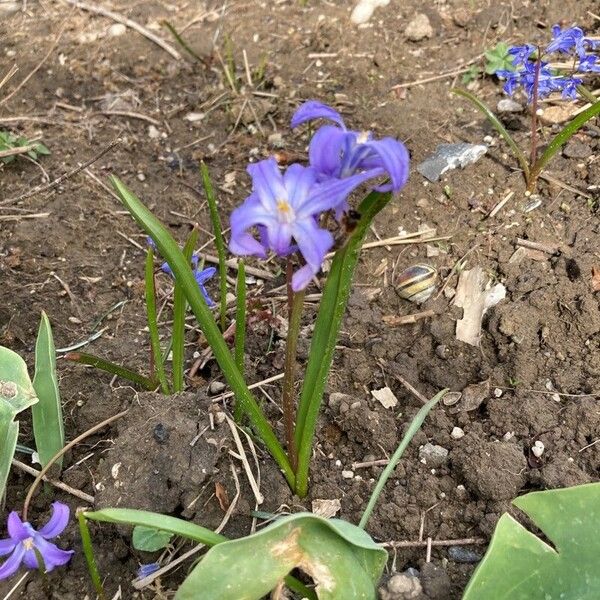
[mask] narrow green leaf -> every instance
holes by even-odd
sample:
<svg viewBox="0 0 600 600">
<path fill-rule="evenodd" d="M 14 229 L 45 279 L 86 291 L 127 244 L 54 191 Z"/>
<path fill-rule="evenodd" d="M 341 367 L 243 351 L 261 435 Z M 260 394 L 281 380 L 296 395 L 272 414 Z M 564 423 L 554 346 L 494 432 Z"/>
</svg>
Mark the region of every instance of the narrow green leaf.
<svg viewBox="0 0 600 600">
<path fill-rule="evenodd" d="M 473 94 L 466 90 L 459 88 L 453 88 L 449 91 L 453 93 L 464 97 L 474 104 L 487 118 L 493 126 L 504 139 L 507 143 L 518 161 L 524 173 L 526 181 L 529 181 L 530 167 L 526 157 L 507 130 L 489 107 Z"/>
<path fill-rule="evenodd" d="M 532 191 L 536 181 L 542 171 L 550 160 L 578 130 L 591 119 L 600 114 L 600 100 L 597 101 L 580 114 L 573 118 L 550 142 L 544 152 L 532 167 L 528 187 L 529 191 Z"/>
<path fill-rule="evenodd" d="M 422 407 L 414 418 L 389 462 L 382 473 L 369 499 L 367 506 L 364 511 L 358 526 L 363 529 L 365 528 L 384 486 L 389 478 L 393 473 L 405 450 L 408 445 L 421 426 L 424 420 L 431 410 L 445 394 L 449 390 L 442 390 L 437 394 Z"/>
<path fill-rule="evenodd" d="M 218 267 L 219 271 L 220 297 L 220 322 L 222 331 L 225 331 L 226 325 L 226 317 L 227 303 L 226 299 L 227 291 L 227 270 L 225 250 L 225 246 L 223 238 L 221 221 L 218 212 L 217 204 L 212 184 L 208 170 L 204 162 L 200 162 L 200 170 L 204 188 L 209 208 L 210 215 L 219 263 Z"/>
<path fill-rule="evenodd" d="M 181 392 L 184 388 L 184 374 L 185 366 L 184 362 L 185 350 L 185 320 L 188 304 L 184 293 L 176 279 L 174 290 L 174 303 L 173 316 L 172 339 L 172 356 L 173 392 Z M 194 228 L 188 237 L 182 253 L 189 264 L 198 240 L 198 229 Z"/>
<path fill-rule="evenodd" d="M 183 38 L 177 31 L 173 25 L 169 21 L 165 20 L 161 22 L 169 31 L 173 36 L 177 42 L 190 56 L 196 60 L 201 63 L 205 63 L 207 61 L 196 53 Z"/>
<path fill-rule="evenodd" d="M 97 594 L 100 600 L 105 600 L 105 596 L 101 578 L 94 555 L 90 531 L 86 519 L 89 513 L 81 512 L 77 514 L 77 515 L 84 554 L 89 574 Z"/>
<path fill-rule="evenodd" d="M 187 521 L 174 517 L 136 509 L 126 509 L 109 508 L 85 513 L 86 519 L 104 522 L 145 527 L 183 537 L 210 546 L 226 541 L 227 538 L 208 529 Z"/>
<path fill-rule="evenodd" d="M 79 352 L 69 352 L 64 357 L 65 359 L 82 364 L 89 365 L 104 371 L 128 380 L 140 386 L 149 391 L 157 390 L 158 382 L 120 365 L 96 356 L 90 354 Z"/>
<path fill-rule="evenodd" d="M 168 231 L 160 222 L 118 178 L 113 176 L 111 180 L 123 203 L 137 222 L 156 243 L 162 256 L 166 259 L 178 281 L 228 383 L 235 395 L 236 401 L 240 402 L 257 434 L 263 441 L 283 472 L 290 486 L 294 487 L 295 477 L 287 456 L 271 427 L 248 388 L 220 331 L 209 308 L 203 298 L 191 269 L 177 244 Z"/>
<path fill-rule="evenodd" d="M 56 354 L 51 326 L 46 313 L 42 311 L 35 351 L 35 370 L 33 385 L 39 402 L 32 407 L 33 428 L 36 447 L 42 466 L 46 465 L 54 455 L 62 449 L 65 444 L 62 408 L 56 370 Z M 55 463 L 62 469 L 62 457 Z"/>
<path fill-rule="evenodd" d="M 16 448 L 19 429 L 18 422 L 13 421 L 13 414 L 9 407 L 4 405 L 0 404 L 0 502 L 4 495 L 8 476 L 10 472 L 11 464 Z"/>
<path fill-rule="evenodd" d="M 132 537 L 132 543 L 135 549 L 148 552 L 154 552 L 167 547 L 173 535 L 172 533 L 157 529 L 140 525 L 136 525 L 133 530 Z"/>
<path fill-rule="evenodd" d="M 168 395 L 170 391 L 165 372 L 160 343 L 157 318 L 156 299 L 154 276 L 154 255 L 152 249 L 148 247 L 145 266 L 145 296 L 147 319 L 151 344 L 151 349 L 153 357 L 154 371 L 151 376 L 156 375 L 161 387 L 162 393 Z"/>
<path fill-rule="evenodd" d="M 239 260 L 236 287 L 235 349 L 235 361 L 238 369 L 243 378 L 244 375 L 245 344 L 246 330 L 246 289 L 245 266 L 243 260 Z M 240 403 L 236 401 L 234 408 L 234 420 L 239 423 L 242 417 L 242 407 Z"/>
<path fill-rule="evenodd" d="M 334 351 L 350 291 L 352 279 L 364 237 L 372 220 L 387 204 L 392 196 L 388 193 L 371 192 L 363 201 L 358 208 L 361 218 L 355 229 L 342 248 L 337 251 L 325 284 L 313 336 L 298 409 L 296 425 L 296 443 L 298 450 L 298 460 L 296 493 L 302 497 L 306 495 L 308 487 L 308 473 L 316 424 L 322 399 L 332 362 Z"/>
<path fill-rule="evenodd" d="M 259 600 L 276 587 L 293 568 L 299 567 L 313 578 L 317 586 L 316 590 L 319 600 L 376 600 L 376 584 L 382 573 L 387 560 L 387 552 L 375 543 L 366 533 L 349 523 L 334 519 L 329 520 L 307 513 L 301 513 L 282 518 L 259 532 L 241 539 L 224 542 L 211 549 L 183 583 L 175 596 L 176 600 L 195 600 L 198 596 L 198 590 L 203 590 L 203 600 Z"/>
</svg>

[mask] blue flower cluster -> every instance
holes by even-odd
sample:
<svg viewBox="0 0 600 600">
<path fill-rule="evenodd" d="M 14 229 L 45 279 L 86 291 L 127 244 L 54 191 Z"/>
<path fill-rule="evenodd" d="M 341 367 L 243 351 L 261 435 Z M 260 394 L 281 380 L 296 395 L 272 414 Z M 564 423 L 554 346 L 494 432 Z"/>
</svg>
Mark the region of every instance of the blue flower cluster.
<svg viewBox="0 0 600 600">
<path fill-rule="evenodd" d="M 324 119 L 334 123 L 322 125 L 314 134 L 309 146 L 309 166 L 293 164 L 282 174 L 274 157 L 247 166 L 253 185 L 252 194 L 230 214 L 231 236 L 229 247 L 234 254 L 255 256 L 266 258 L 269 250 L 282 258 L 298 251 L 305 263 L 293 276 L 291 285 L 294 292 L 304 289 L 320 269 L 326 254 L 335 243 L 332 234 L 320 225 L 320 215 L 331 210 L 339 220 L 348 207 L 347 198 L 352 191 L 365 182 L 387 176 L 390 181 L 375 188 L 381 191 L 399 191 L 408 180 L 409 156 L 404 144 L 390 137 L 377 140 L 370 133 L 348 130 L 339 112 L 320 102 L 311 99 L 300 106 L 292 117 L 291 128 L 316 119 Z"/>
<path fill-rule="evenodd" d="M 531 44 L 511 47 L 508 52 L 513 58 L 512 63 L 516 70 L 496 70 L 496 75 L 505 80 L 504 91 L 512 96 L 517 88 L 522 87 L 527 94 L 529 103 L 533 101 L 536 78 L 537 76 L 537 98 L 543 98 L 554 92 L 561 92 L 563 99 L 575 99 L 577 95 L 577 87 L 583 83 L 583 79 L 575 74 L 592 72 L 600 73 L 600 58 L 596 55 L 589 52 L 600 48 L 600 42 L 586 37 L 582 29 L 578 27 L 572 27 L 563 29 L 558 25 L 553 25 L 552 30 L 553 39 L 544 50 L 538 63 L 538 48 Z M 568 55 L 573 59 L 573 67 L 569 76 L 558 72 L 550 67 L 548 61 L 542 59 L 556 53 Z"/>
</svg>

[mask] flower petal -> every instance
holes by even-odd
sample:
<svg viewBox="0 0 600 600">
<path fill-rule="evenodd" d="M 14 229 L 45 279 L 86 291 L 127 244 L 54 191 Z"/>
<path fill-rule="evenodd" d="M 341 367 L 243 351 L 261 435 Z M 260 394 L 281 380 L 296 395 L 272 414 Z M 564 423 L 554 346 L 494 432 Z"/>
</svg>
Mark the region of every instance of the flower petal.
<svg viewBox="0 0 600 600">
<path fill-rule="evenodd" d="M 251 255 L 266 258 L 266 248 L 251 235 L 246 231 L 255 225 L 262 229 L 269 224 L 275 224 L 274 216 L 265 210 L 257 195 L 254 193 L 247 197 L 243 204 L 235 209 L 231 214 L 230 218 L 231 236 L 229 246 L 231 252 L 238 255 Z"/>
<path fill-rule="evenodd" d="M 312 187 L 315 183 L 317 179 L 317 173 L 314 168 L 306 167 L 295 163 L 290 165 L 284 174 L 284 183 L 287 193 L 288 202 L 294 210 L 306 199 Z"/>
<path fill-rule="evenodd" d="M 195 270 L 194 275 L 196 280 L 199 285 L 203 284 L 214 276 L 217 270 L 215 267 L 208 267 L 202 270 Z"/>
<path fill-rule="evenodd" d="M 53 502 L 51 507 L 52 511 L 52 515 L 47 524 L 38 530 L 38 534 L 47 539 L 54 538 L 64 531 L 68 523 L 70 514 L 70 510 L 68 506 L 60 502 Z"/>
<path fill-rule="evenodd" d="M 32 536 L 30 532 L 20 518 L 16 511 L 12 511 L 9 515 L 7 521 L 7 525 L 8 533 L 11 539 L 15 541 L 22 541 Z"/>
<path fill-rule="evenodd" d="M 69 562 L 75 551 L 66 551 L 59 548 L 54 544 L 46 540 L 40 536 L 35 536 L 34 542 L 44 561 L 47 573 L 58 566 L 61 566 Z M 37 560 L 35 564 L 37 565 Z"/>
<path fill-rule="evenodd" d="M 10 538 L 0 540 L 0 556 L 4 556 L 11 553 L 14 549 L 18 542 Z"/>
<path fill-rule="evenodd" d="M 215 306 L 215 302 L 211 299 L 204 285 L 199 283 L 198 285 L 201 293 L 205 301 L 209 308 L 211 308 Z"/>
<path fill-rule="evenodd" d="M 367 168 L 383 167 L 391 179 L 391 189 L 395 192 L 399 191 L 406 183 L 408 179 L 410 161 L 408 152 L 405 146 L 400 142 L 390 137 L 380 140 L 367 142 L 363 145 L 370 148 L 373 156 L 363 160 L 361 166 Z"/>
<path fill-rule="evenodd" d="M 289 253 L 291 243 L 293 224 L 283 223 L 277 223 L 272 226 L 267 226 L 267 232 L 269 243 L 269 247 L 277 254 L 281 256 L 287 256 Z"/>
<path fill-rule="evenodd" d="M 23 546 L 20 542 L 15 548 L 13 552 L 9 558 L 0 566 L 0 580 L 5 579 L 13 575 L 18 569 L 21 564 L 25 551 Z"/>
<path fill-rule="evenodd" d="M 328 251 L 333 245 L 334 241 L 333 236 L 328 230 L 323 229 L 318 226 L 315 219 L 311 219 L 295 222 L 293 230 L 293 235 L 300 251 L 306 262 L 318 270 L 321 266 L 325 256 Z"/>
<path fill-rule="evenodd" d="M 286 191 L 283 182 L 283 177 L 275 159 L 272 157 L 250 165 L 246 168 L 252 179 L 253 185 L 253 195 L 256 195 L 265 210 L 275 212 L 279 200 L 287 199 Z"/>
<path fill-rule="evenodd" d="M 301 206 L 297 208 L 297 215 L 300 219 L 305 218 L 310 215 L 316 215 L 329 209 L 336 208 L 339 204 L 343 203 L 351 192 L 362 183 L 370 179 L 384 174 L 383 168 L 376 168 L 341 179 L 332 178 L 315 185 L 310 195 Z"/>
<path fill-rule="evenodd" d="M 320 118 L 328 119 L 336 123 L 345 130 L 345 124 L 340 114 L 334 109 L 316 100 L 309 100 L 300 106 L 293 115 L 291 121 L 291 127 L 294 128 L 308 121 Z"/>
<path fill-rule="evenodd" d="M 262 258 L 267 258 L 267 252 L 263 245 L 254 238 L 249 233 L 243 233 L 230 239 L 229 250 L 234 254 L 241 256 L 256 256 Z"/>
<path fill-rule="evenodd" d="M 303 290 L 310 282 L 313 277 L 317 274 L 318 270 L 314 270 L 312 266 L 308 264 L 306 264 L 295 272 L 292 277 L 292 281 L 291 286 L 293 291 L 296 292 Z"/>
<path fill-rule="evenodd" d="M 324 125 L 317 130 L 313 136 L 310 143 L 308 152 L 310 165 L 315 168 L 318 172 L 331 176 L 339 176 L 342 162 L 342 156 L 347 146 L 347 138 L 355 135 L 351 132 L 347 132 L 334 126 Z"/>
</svg>

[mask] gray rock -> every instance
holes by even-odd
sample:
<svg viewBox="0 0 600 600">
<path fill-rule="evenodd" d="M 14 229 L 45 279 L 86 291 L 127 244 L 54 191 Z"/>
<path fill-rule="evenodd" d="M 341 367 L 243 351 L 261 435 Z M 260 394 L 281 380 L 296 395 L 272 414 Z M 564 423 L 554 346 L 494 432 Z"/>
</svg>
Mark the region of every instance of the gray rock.
<svg viewBox="0 0 600 600">
<path fill-rule="evenodd" d="M 497 107 L 497 111 L 500 113 L 517 113 L 523 111 L 523 106 L 519 103 L 509 98 L 503 98 L 498 102 Z"/>
<path fill-rule="evenodd" d="M 427 443 L 419 449 L 419 459 L 425 462 L 429 466 L 436 467 L 442 465 L 448 459 L 448 450 L 438 445 Z"/>
<path fill-rule="evenodd" d="M 462 168 L 479 160 L 487 151 L 487 146 L 478 144 L 456 143 L 454 144 L 440 144 L 433 154 L 417 165 L 417 171 L 430 181 L 435 182 L 439 180 L 442 174 L 458 167 Z"/>
<path fill-rule="evenodd" d="M 563 155 L 568 158 L 583 159 L 589 157 L 593 153 L 592 149 L 589 145 L 577 140 L 570 140 L 566 145 L 563 150 Z"/>
<path fill-rule="evenodd" d="M 422 587 L 418 578 L 403 574 L 397 573 L 390 578 L 384 586 L 380 587 L 379 592 L 381 600 L 409 600 L 418 598 L 422 592 Z"/>
<path fill-rule="evenodd" d="M 410 21 L 405 30 L 405 34 L 410 41 L 419 41 L 426 38 L 431 38 L 433 35 L 433 29 L 428 18 L 425 14 L 419 13 Z"/>
<path fill-rule="evenodd" d="M 222 382 L 217 381 L 213 381 L 209 386 L 209 394 L 212 395 L 216 395 L 223 392 L 226 388 L 226 384 Z"/>
<path fill-rule="evenodd" d="M 473 564 L 479 562 L 483 556 L 481 554 L 475 551 L 465 547 L 461 546 L 451 546 L 448 551 L 449 558 L 456 562 L 469 564 Z"/>
</svg>

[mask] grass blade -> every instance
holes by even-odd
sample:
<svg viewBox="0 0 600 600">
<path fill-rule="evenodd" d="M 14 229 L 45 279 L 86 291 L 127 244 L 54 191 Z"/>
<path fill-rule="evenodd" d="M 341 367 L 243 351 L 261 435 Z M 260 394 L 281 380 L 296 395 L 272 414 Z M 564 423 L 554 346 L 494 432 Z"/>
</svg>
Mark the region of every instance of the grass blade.
<svg viewBox="0 0 600 600">
<path fill-rule="evenodd" d="M 165 372 L 160 343 L 157 318 L 156 301 L 154 274 L 154 254 L 150 247 L 147 251 L 145 267 L 145 297 L 147 317 L 153 361 L 152 377 L 156 376 L 160 384 L 162 393 L 168 395 L 170 391 Z"/>
<path fill-rule="evenodd" d="M 401 441 L 401 442 L 383 471 L 369 499 L 358 526 L 364 529 L 372 513 L 374 507 L 388 479 L 392 475 L 406 448 L 414 436 L 420 428 L 425 418 L 433 408 L 446 393 L 446 389 L 439 392 L 422 407 L 412 421 Z"/>
<path fill-rule="evenodd" d="M 68 360 L 82 364 L 91 366 L 112 374 L 123 378 L 136 384 L 149 391 L 154 391 L 158 386 L 158 381 L 149 378 L 127 368 L 97 356 L 85 353 L 77 352 L 70 352 L 63 357 Z"/>
<path fill-rule="evenodd" d="M 201 63 L 206 64 L 206 60 L 196 53 L 183 38 L 177 31 L 173 25 L 167 20 L 163 20 L 162 23 L 169 31 L 173 36 L 179 45 L 193 58 Z"/>
<path fill-rule="evenodd" d="M 49 461 L 64 445 L 64 428 L 61 402 L 56 371 L 56 354 L 50 322 L 45 312 L 42 312 L 35 350 L 35 374 L 32 382 L 39 402 L 32 406 L 32 414 L 34 435 L 36 447 L 42 466 L 46 466 Z M 56 462 L 62 468 L 62 459 Z"/>
<path fill-rule="evenodd" d="M 468 91 L 461 88 L 453 88 L 449 91 L 453 93 L 464 97 L 473 103 L 488 119 L 493 126 L 504 139 L 507 143 L 518 161 L 524 173 L 526 181 L 529 181 L 530 173 L 530 166 L 524 154 L 503 125 L 490 108 L 483 102 L 473 94 Z"/>
<path fill-rule="evenodd" d="M 222 226 L 218 211 L 214 190 L 210 178 L 208 170 L 204 162 L 200 162 L 200 170 L 204 188 L 209 207 L 210 215 L 219 262 L 218 266 L 219 272 L 220 298 L 220 318 L 221 330 L 225 331 L 226 325 L 225 321 L 226 317 L 227 303 L 226 297 L 227 291 L 227 281 L 226 277 L 227 273 L 225 246 L 222 233 Z"/>
<path fill-rule="evenodd" d="M 600 100 L 597 101 L 578 115 L 555 136 L 550 142 L 544 152 L 532 167 L 528 188 L 531 192 L 537 179 L 549 161 L 562 147 L 587 121 L 600 114 Z"/>
<path fill-rule="evenodd" d="M 89 574 L 97 594 L 100 600 L 105 600 L 105 596 L 100 574 L 97 565 L 94 554 L 90 531 L 87 523 L 86 518 L 89 513 L 80 512 L 77 516 L 79 525 L 81 540 Z"/>
<path fill-rule="evenodd" d="M 298 449 L 298 460 L 296 493 L 302 498 L 306 495 L 308 488 L 308 474 L 316 423 L 324 391 L 333 359 L 333 355 L 351 287 L 351 281 L 358 259 L 364 237 L 372 220 L 380 210 L 384 208 L 391 198 L 390 193 L 373 192 L 366 197 L 358 208 L 361 218 L 355 229 L 342 248 L 336 252 L 324 289 L 316 322 L 300 399 L 298 407 L 296 426 L 296 445 Z"/>
<path fill-rule="evenodd" d="M 185 318 L 188 305 L 185 295 L 176 279 L 174 290 L 174 303 L 173 316 L 172 339 L 172 373 L 173 391 L 177 393 L 183 391 L 184 387 L 184 375 L 185 327 Z M 198 240 L 198 231 L 195 227 L 190 234 L 183 250 L 184 257 L 190 263 L 192 258 L 193 252 Z"/>
<path fill-rule="evenodd" d="M 246 335 L 246 289 L 245 266 L 243 260 L 238 261 L 238 270 L 236 288 L 235 347 L 235 362 L 240 373 L 244 378 L 245 339 Z M 236 401 L 234 408 L 234 419 L 238 424 L 242 417 L 242 408 L 240 403 Z"/>
<path fill-rule="evenodd" d="M 236 397 L 236 401 L 241 403 L 243 411 L 247 414 L 253 427 L 283 472 L 291 488 L 295 486 L 295 476 L 287 456 L 270 425 L 247 386 L 223 337 L 200 291 L 191 269 L 177 244 L 168 231 L 144 204 L 114 175 L 111 180 L 123 203 L 140 226 L 156 242 L 161 254 L 167 261 L 180 285 L 226 379 Z"/>
</svg>

